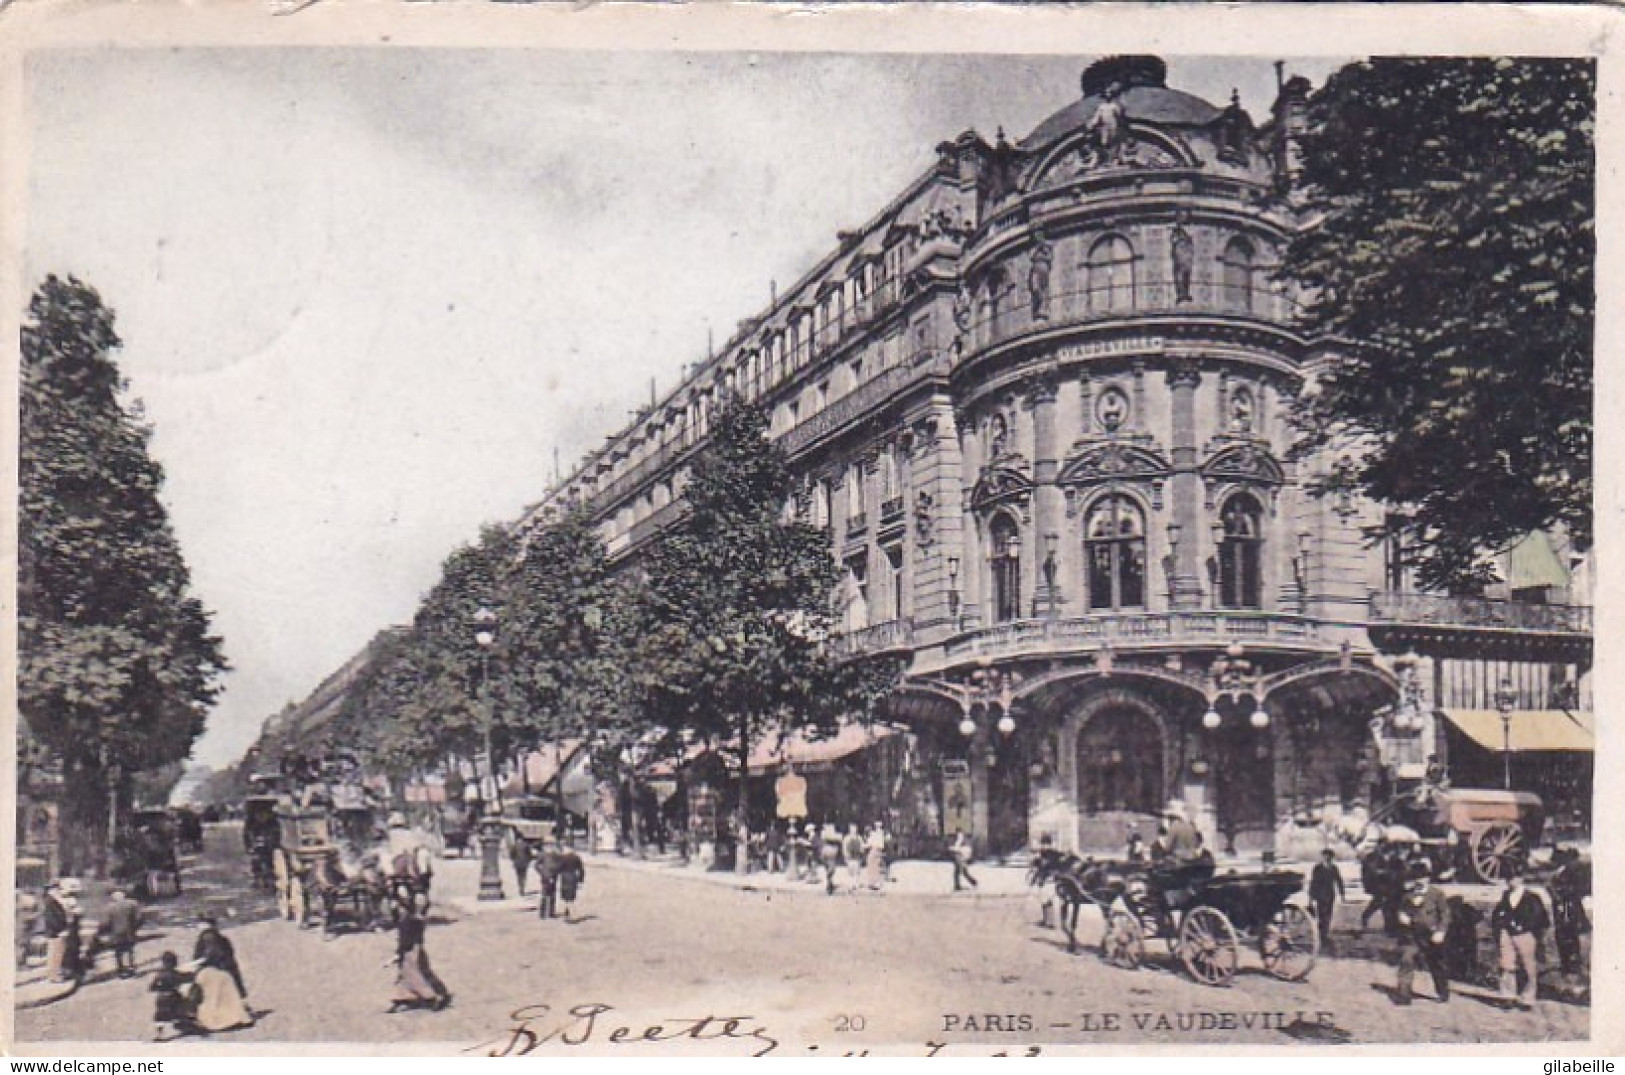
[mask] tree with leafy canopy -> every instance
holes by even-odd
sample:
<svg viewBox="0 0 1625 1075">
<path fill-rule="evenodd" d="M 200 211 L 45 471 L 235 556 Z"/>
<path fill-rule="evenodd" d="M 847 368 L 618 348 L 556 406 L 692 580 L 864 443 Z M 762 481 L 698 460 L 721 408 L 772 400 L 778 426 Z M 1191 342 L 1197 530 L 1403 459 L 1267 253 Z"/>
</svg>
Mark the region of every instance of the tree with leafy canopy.
<svg viewBox="0 0 1625 1075">
<path fill-rule="evenodd" d="M 128 809 L 133 776 L 183 760 L 202 731 L 227 663 L 204 606 L 192 595 L 189 572 L 160 496 L 164 472 L 148 451 L 150 432 L 136 404 L 124 402 L 126 385 L 111 355 L 120 345 L 112 312 L 93 289 L 78 280 L 51 275 L 33 295 L 21 337 L 19 480 L 18 626 L 20 741 L 42 745 L 60 766 L 63 780 L 61 819 L 63 868 L 70 871 L 101 870 L 117 816 Z"/>
<path fill-rule="evenodd" d="M 1492 579 L 1488 558 L 1533 531 L 1561 528 L 1581 550 L 1591 543 L 1595 67 L 1591 60 L 1380 58 L 1342 68 L 1309 101 L 1308 130 L 1299 143 L 1309 223 L 1293 240 L 1281 270 L 1308 294 L 1303 326 L 1331 349 L 1296 406 L 1301 452 L 1324 451 L 1335 461 L 1315 489 L 1353 491 L 1394 507 L 1423 586 L 1472 591 Z"/>
<path fill-rule="evenodd" d="M 518 540 L 519 554 L 503 590 L 502 626 L 506 641 L 501 675 L 512 680 L 513 693 L 525 701 L 527 747 L 573 738 L 590 740 L 600 755 L 619 754 L 641 730 L 632 701 L 628 664 L 633 600 L 630 578 L 613 570 L 602 540 L 585 506 L 576 506 L 558 518 L 536 526 Z M 562 797 L 562 771 L 554 792 Z"/>
<path fill-rule="evenodd" d="M 832 732 L 845 717 L 869 718 L 900 675 L 900 662 L 891 658 L 842 659 L 829 642 L 836 626 L 833 601 L 840 576 L 825 530 L 780 517 L 792 487 L 784 451 L 765 436 L 766 419 L 761 409 L 732 396 L 715 411 L 707 443 L 695 457 L 683 495 L 689 512 L 654 544 L 645 560 L 636 666 L 643 712 L 650 722 L 718 744 L 731 743 L 739 764 L 739 831 L 745 831 L 745 786 L 750 748 L 768 725 Z"/>
</svg>

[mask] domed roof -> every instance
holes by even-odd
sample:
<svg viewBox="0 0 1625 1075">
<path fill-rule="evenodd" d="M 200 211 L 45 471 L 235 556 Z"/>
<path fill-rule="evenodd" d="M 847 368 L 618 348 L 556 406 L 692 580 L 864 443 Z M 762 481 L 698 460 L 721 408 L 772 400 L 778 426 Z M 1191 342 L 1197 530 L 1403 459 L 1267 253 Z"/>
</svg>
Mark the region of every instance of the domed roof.
<svg viewBox="0 0 1625 1075">
<path fill-rule="evenodd" d="M 1019 145 L 1024 149 L 1036 149 L 1052 143 L 1085 127 L 1109 93 L 1116 92 L 1126 118 L 1147 123 L 1167 125 L 1200 126 L 1212 123 L 1223 114 L 1223 110 L 1192 94 L 1168 88 L 1165 84 L 1166 68 L 1162 60 L 1153 56 L 1118 56 L 1096 61 L 1085 70 L 1081 79 L 1082 98 L 1064 107 L 1039 124 Z"/>
</svg>

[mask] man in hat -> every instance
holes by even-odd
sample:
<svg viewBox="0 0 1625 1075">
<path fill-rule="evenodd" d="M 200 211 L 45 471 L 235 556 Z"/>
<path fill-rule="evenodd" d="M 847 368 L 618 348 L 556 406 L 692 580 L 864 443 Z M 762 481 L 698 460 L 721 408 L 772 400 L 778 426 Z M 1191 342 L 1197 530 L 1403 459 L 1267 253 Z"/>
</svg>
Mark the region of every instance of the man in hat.
<svg viewBox="0 0 1625 1075">
<path fill-rule="evenodd" d="M 46 939 L 47 973 L 52 980 L 64 980 L 69 917 L 62 881 L 49 884 L 44 895 L 41 917 L 41 929 Z"/>
<path fill-rule="evenodd" d="M 1196 861 L 1201 857 L 1202 839 L 1199 832 L 1186 816 L 1182 801 L 1174 800 L 1169 803 L 1164 812 L 1164 819 L 1167 830 L 1166 845 L 1169 856 L 1178 865 L 1187 865 Z"/>
<path fill-rule="evenodd" d="M 1329 848 L 1322 851 L 1322 861 L 1315 866 L 1312 872 L 1309 887 L 1309 901 L 1315 912 L 1322 946 L 1330 954 L 1333 946 L 1330 938 L 1332 922 L 1336 903 L 1345 898 L 1345 887 L 1341 874 L 1336 865 L 1334 852 Z"/>
<path fill-rule="evenodd" d="M 106 912 L 105 923 L 107 942 L 114 951 L 117 975 L 122 978 L 134 976 L 135 970 L 134 950 L 139 928 L 141 912 L 140 905 L 120 889 L 112 893 L 112 900 Z"/>
<path fill-rule="evenodd" d="M 1516 997 L 1520 1007 L 1529 1007 L 1536 1001 L 1538 982 L 1538 952 L 1541 939 L 1551 922 L 1543 899 L 1525 886 L 1521 872 L 1514 866 L 1507 879 L 1507 886 L 1491 917 L 1491 927 L 1497 941 L 1500 970 L 1500 992 L 1505 997 Z M 1521 969 L 1524 979 L 1522 990 L 1518 989 L 1517 975 Z"/>
<path fill-rule="evenodd" d="M 1413 982 L 1417 966 L 1425 965 L 1433 980 L 1437 1000 L 1442 1003 L 1449 1000 L 1449 982 L 1444 957 L 1449 915 L 1448 903 L 1443 893 L 1431 885 L 1429 868 L 1422 862 L 1412 862 L 1407 870 L 1405 892 L 1398 905 L 1397 918 L 1399 929 L 1399 963 L 1395 1003 L 1408 1006 L 1413 998 Z"/>
</svg>

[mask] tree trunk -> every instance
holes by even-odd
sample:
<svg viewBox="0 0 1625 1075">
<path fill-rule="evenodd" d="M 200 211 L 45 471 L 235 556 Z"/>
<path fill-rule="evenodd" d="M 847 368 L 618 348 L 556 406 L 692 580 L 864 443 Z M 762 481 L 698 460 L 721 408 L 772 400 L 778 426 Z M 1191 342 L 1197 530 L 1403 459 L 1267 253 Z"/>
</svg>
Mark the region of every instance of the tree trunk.
<svg viewBox="0 0 1625 1075">
<path fill-rule="evenodd" d="M 89 759 L 65 759 L 63 770 L 63 790 L 59 810 L 59 858 L 63 876 L 105 876 L 109 865 L 108 842 L 112 834 L 108 824 L 112 804 L 103 780 L 101 768 Z"/>
<path fill-rule="evenodd" d="M 735 830 L 735 872 L 741 874 L 747 873 L 749 866 L 749 815 L 748 808 L 749 762 L 751 747 L 751 718 L 743 713 L 739 719 L 739 780 Z"/>
</svg>

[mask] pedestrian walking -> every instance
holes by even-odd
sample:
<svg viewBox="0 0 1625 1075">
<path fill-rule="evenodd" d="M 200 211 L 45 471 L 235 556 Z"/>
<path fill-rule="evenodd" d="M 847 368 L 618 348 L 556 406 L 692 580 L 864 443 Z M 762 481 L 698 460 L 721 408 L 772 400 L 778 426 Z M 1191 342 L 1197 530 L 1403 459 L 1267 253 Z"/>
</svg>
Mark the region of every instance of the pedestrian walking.
<svg viewBox="0 0 1625 1075">
<path fill-rule="evenodd" d="M 531 867 L 533 852 L 529 842 L 517 832 L 511 832 L 509 854 L 517 880 L 518 893 L 520 897 L 526 896 L 526 883 Z"/>
<path fill-rule="evenodd" d="M 69 918 L 65 895 L 62 889 L 62 881 L 57 881 L 48 886 L 44 896 L 41 915 L 41 929 L 46 939 L 46 962 L 47 976 L 54 981 L 63 981 L 67 979 L 66 964 L 66 953 L 68 941 Z"/>
<path fill-rule="evenodd" d="M 960 830 L 956 834 L 950 848 L 950 854 L 953 864 L 953 879 L 954 891 L 962 891 L 962 882 L 968 882 L 973 889 L 980 886 L 968 868 L 974 857 L 974 847 L 972 839 L 966 831 Z"/>
<path fill-rule="evenodd" d="M 835 879 L 842 852 L 842 841 L 838 828 L 832 823 L 826 823 L 821 830 L 820 854 L 827 894 L 833 894 L 835 890 Z"/>
<path fill-rule="evenodd" d="M 135 974 L 135 963 L 134 950 L 137 939 L 141 914 L 140 905 L 121 890 L 115 890 L 104 920 L 107 942 L 115 954 L 116 973 L 123 979 Z"/>
<path fill-rule="evenodd" d="M 190 988 L 189 979 L 178 969 L 178 958 L 174 951 L 164 951 L 160 957 L 160 965 L 149 984 L 149 990 L 154 996 L 154 1042 L 165 1041 L 167 1032 L 173 1030 L 177 1036 L 196 1033 L 199 1029 L 195 1021 L 193 1007 L 188 995 Z"/>
<path fill-rule="evenodd" d="M 242 998 L 246 1000 L 248 993 L 232 944 L 219 929 L 217 916 L 205 915 L 200 918 L 202 927 L 194 946 L 193 959 L 200 964 L 218 969 L 229 976 Z"/>
<path fill-rule="evenodd" d="M 62 907 L 66 915 L 66 926 L 62 938 L 61 972 L 60 980 L 78 982 L 82 980 L 85 970 L 82 930 L 82 914 L 76 893 L 62 896 Z M 71 891 L 77 893 L 77 885 Z"/>
<path fill-rule="evenodd" d="M 1444 947 L 1449 920 L 1448 904 L 1442 892 L 1430 884 L 1430 872 L 1424 863 L 1415 863 L 1410 869 L 1404 895 L 1397 907 L 1396 915 L 1399 932 L 1399 963 L 1395 1003 L 1406 1005 L 1412 1003 L 1414 975 L 1419 966 L 1425 966 L 1433 980 L 1437 1000 L 1442 1003 L 1449 1000 L 1449 982 L 1444 957 Z"/>
<path fill-rule="evenodd" d="M 537 874 L 539 889 L 538 916 L 543 919 L 556 918 L 560 859 L 558 847 L 556 841 L 554 846 L 546 848 L 535 861 L 535 869 Z"/>
<path fill-rule="evenodd" d="M 429 1007 L 438 1012 L 451 1005 L 452 995 L 433 971 L 425 944 L 426 923 L 415 908 L 407 907 L 397 927 L 397 946 L 393 964 L 397 971 L 394 993 L 388 1013 L 393 1014 L 409 1008 Z"/>
<path fill-rule="evenodd" d="M 877 822 L 871 826 L 865 841 L 865 871 L 864 882 L 870 890 L 880 890 L 882 887 L 886 862 L 886 835 L 881 825 Z"/>
<path fill-rule="evenodd" d="M 571 844 L 566 844 L 558 855 L 558 898 L 563 906 L 563 916 L 566 922 L 572 921 L 573 905 L 578 896 L 580 887 L 584 884 L 584 863 Z"/>
<path fill-rule="evenodd" d="M 1491 917 L 1491 929 L 1496 938 L 1500 964 L 1500 991 L 1503 997 L 1515 998 L 1520 1007 L 1529 1007 L 1537 998 L 1539 972 L 1538 955 L 1541 940 L 1551 921 L 1544 902 L 1539 895 L 1526 887 L 1521 872 L 1514 868 L 1507 880 L 1507 886 Z M 1521 970 L 1524 984 L 1519 988 L 1518 975 Z"/>
<path fill-rule="evenodd" d="M 247 993 L 232 944 L 219 930 L 217 921 L 212 915 L 202 918 L 203 926 L 194 947 L 193 979 L 197 994 L 195 1017 L 198 1027 L 204 1031 L 224 1031 L 252 1025 L 254 1018 L 247 1004 Z"/>
<path fill-rule="evenodd" d="M 1335 906 L 1345 898 L 1345 888 L 1341 873 L 1336 865 L 1334 852 L 1330 849 L 1322 851 L 1322 860 L 1312 870 L 1309 888 L 1309 899 L 1316 917 L 1322 947 L 1330 954 L 1333 950 L 1331 932 Z"/>
<path fill-rule="evenodd" d="M 1578 852 L 1572 848 L 1560 848 L 1553 858 L 1558 867 L 1548 886 L 1553 901 L 1552 912 L 1554 939 L 1563 975 L 1576 975 L 1582 973 L 1583 967 L 1581 938 L 1591 931 L 1591 923 L 1585 911 L 1584 901 L 1590 894 L 1590 876 L 1588 867 L 1582 863 Z"/>
<path fill-rule="evenodd" d="M 785 853 L 787 841 L 783 823 L 775 822 L 769 828 L 765 838 L 766 868 L 769 873 L 778 873 L 786 871 Z"/>
<path fill-rule="evenodd" d="M 1361 930 L 1367 929 L 1371 916 L 1378 914 L 1382 917 L 1384 932 L 1391 936 L 1399 933 L 1398 907 L 1405 894 L 1405 864 L 1396 846 L 1382 843 L 1361 860 L 1361 882 L 1369 898 L 1361 916 Z"/>
<path fill-rule="evenodd" d="M 864 838 L 860 833 L 856 823 L 849 825 L 847 832 L 842 841 L 842 858 L 847 870 L 849 887 L 854 890 L 859 886 L 866 850 Z"/>
</svg>

